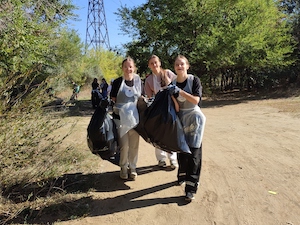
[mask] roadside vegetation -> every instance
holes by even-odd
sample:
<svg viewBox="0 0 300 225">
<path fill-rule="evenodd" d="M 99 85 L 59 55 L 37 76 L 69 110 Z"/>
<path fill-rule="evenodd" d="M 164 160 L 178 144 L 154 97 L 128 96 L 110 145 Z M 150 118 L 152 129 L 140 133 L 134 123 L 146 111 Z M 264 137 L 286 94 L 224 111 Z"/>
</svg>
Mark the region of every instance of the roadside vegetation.
<svg viewBox="0 0 300 225">
<path fill-rule="evenodd" d="M 132 35 L 134 41 L 128 43 L 121 49 L 86 49 L 76 32 L 67 28 L 67 21 L 76 17 L 72 11 L 76 8 L 71 1 L 63 0 L 48 1 L 10 0 L 0 4 L 0 194 L 0 223 L 9 223 L 15 221 L 22 223 L 41 216 L 47 204 L 65 202 L 75 197 L 65 191 L 76 181 L 65 175 L 82 167 L 88 171 L 94 167 L 85 161 L 87 157 L 73 145 L 65 145 L 64 141 L 74 130 L 76 120 L 68 120 L 67 114 L 77 112 L 80 102 L 72 102 L 73 108 L 65 106 L 73 87 L 72 82 L 88 88 L 94 77 L 103 78 L 109 81 L 121 75 L 120 63 L 126 55 L 130 55 L 137 62 L 138 72 L 143 79 L 148 72 L 147 59 L 152 54 L 156 54 L 162 59 L 163 67 L 173 69 L 173 61 L 177 54 L 183 54 L 190 60 L 191 68 L 190 73 L 200 77 L 204 88 L 204 96 L 211 99 L 222 99 L 223 95 L 245 97 L 260 94 L 270 97 L 272 93 L 287 97 L 300 95 L 297 91 L 300 85 L 299 76 L 299 2 L 291 0 L 283 1 L 240 0 L 224 1 L 185 0 L 176 2 L 169 0 L 149 0 L 145 4 L 131 8 L 123 7 L 118 10 L 122 31 L 127 35 Z M 78 213 L 73 214 L 82 217 L 87 210 L 83 204 L 78 204 Z M 298 99 L 292 109 L 298 110 Z"/>
</svg>

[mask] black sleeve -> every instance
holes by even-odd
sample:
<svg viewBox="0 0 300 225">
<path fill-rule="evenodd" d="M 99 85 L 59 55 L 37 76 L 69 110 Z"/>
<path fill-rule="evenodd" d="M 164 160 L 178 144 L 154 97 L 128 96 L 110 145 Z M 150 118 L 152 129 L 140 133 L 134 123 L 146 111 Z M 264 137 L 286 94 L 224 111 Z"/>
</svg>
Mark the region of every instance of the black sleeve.
<svg viewBox="0 0 300 225">
<path fill-rule="evenodd" d="M 202 95 L 202 87 L 200 79 L 198 77 L 194 76 L 192 90 L 193 95 L 195 96 L 199 96 L 201 99 Z"/>
<path fill-rule="evenodd" d="M 201 107 L 202 99 L 202 87 L 200 79 L 198 77 L 194 76 L 193 84 L 192 89 L 193 95 L 201 97 L 200 98 L 200 99 L 198 103 L 198 106 Z"/>
<path fill-rule="evenodd" d="M 145 93 L 145 89 L 144 91 L 145 88 L 144 87 L 145 85 L 142 79 L 141 80 L 141 87 L 142 91 L 141 89 L 141 95 L 145 96 L 146 94 Z"/>
<path fill-rule="evenodd" d="M 120 77 L 115 80 L 114 81 L 112 84 L 112 88 L 110 93 L 110 97 L 117 97 L 118 92 L 121 85 L 121 83 L 123 79 L 124 78 Z"/>
</svg>

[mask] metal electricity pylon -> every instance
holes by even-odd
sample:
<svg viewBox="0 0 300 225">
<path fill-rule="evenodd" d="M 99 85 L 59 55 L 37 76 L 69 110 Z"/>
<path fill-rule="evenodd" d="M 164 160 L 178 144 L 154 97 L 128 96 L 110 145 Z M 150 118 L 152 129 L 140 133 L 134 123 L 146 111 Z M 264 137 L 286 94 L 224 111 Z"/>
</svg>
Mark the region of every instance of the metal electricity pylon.
<svg viewBox="0 0 300 225">
<path fill-rule="evenodd" d="M 86 39 L 85 46 L 87 50 L 91 47 L 95 49 L 100 49 L 100 47 L 105 47 L 110 50 L 110 46 L 108 32 L 105 14 L 104 5 L 103 0 L 89 0 L 88 5 L 87 25 L 86 34 Z"/>
</svg>

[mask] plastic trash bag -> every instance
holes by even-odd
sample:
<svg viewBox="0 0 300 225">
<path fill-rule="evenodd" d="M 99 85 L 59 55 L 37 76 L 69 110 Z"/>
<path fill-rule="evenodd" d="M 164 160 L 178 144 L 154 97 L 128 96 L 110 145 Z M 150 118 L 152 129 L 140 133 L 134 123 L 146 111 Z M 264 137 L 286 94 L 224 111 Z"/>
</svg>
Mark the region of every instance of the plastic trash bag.
<svg viewBox="0 0 300 225">
<path fill-rule="evenodd" d="M 92 89 L 91 95 L 91 99 L 93 108 L 97 108 L 98 107 L 100 103 L 103 98 L 99 90 L 98 89 L 94 89 L 93 91 Z"/>
<path fill-rule="evenodd" d="M 91 118 L 90 122 L 87 129 L 87 142 L 88 146 L 92 153 L 101 157 L 102 159 L 110 161 L 118 166 L 119 155 L 119 151 L 118 138 L 116 126 L 111 116 L 107 111 L 106 108 L 100 105 L 95 111 Z"/>
<path fill-rule="evenodd" d="M 139 122 L 139 118 L 138 111 L 136 106 L 136 102 L 131 102 L 124 104 L 119 110 L 119 114 L 121 122 L 121 126 L 119 128 L 118 126 L 120 137 L 122 137 L 131 129 L 135 127 L 136 127 Z"/>
<path fill-rule="evenodd" d="M 144 126 L 146 119 L 145 111 L 146 111 L 149 105 L 148 104 L 148 100 L 142 97 L 139 97 L 137 103 L 137 108 L 139 116 L 139 121 L 138 125 L 134 128 L 139 134 L 146 142 L 151 143 L 151 142 L 145 129 L 144 130 Z"/>
<path fill-rule="evenodd" d="M 172 100 L 168 90 L 166 89 L 157 93 L 153 102 L 149 107 L 146 102 L 144 103 L 138 100 L 138 108 L 140 119 L 139 125 L 135 128 L 138 133 L 142 136 L 144 140 L 150 143 L 154 146 L 159 148 L 167 152 L 172 152 L 191 153 L 186 141 L 182 126 L 174 108 L 174 104 Z M 145 103 L 147 108 L 145 110 Z"/>
</svg>

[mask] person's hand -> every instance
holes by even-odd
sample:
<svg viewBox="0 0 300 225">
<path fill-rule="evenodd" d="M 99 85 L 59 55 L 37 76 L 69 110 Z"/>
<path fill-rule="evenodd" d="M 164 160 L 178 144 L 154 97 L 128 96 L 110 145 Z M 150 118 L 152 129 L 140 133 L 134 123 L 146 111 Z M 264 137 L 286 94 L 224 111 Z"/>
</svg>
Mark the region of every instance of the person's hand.
<svg viewBox="0 0 300 225">
<path fill-rule="evenodd" d="M 166 84 L 163 86 L 166 86 L 170 84 L 171 84 L 171 80 L 167 75 L 163 75 L 165 76 L 162 76 L 162 80 L 164 80 L 164 84 Z"/>
<path fill-rule="evenodd" d="M 168 88 L 169 94 L 172 95 L 177 98 L 179 94 L 180 90 L 180 88 L 179 88 L 175 85 L 169 85 Z"/>
</svg>

